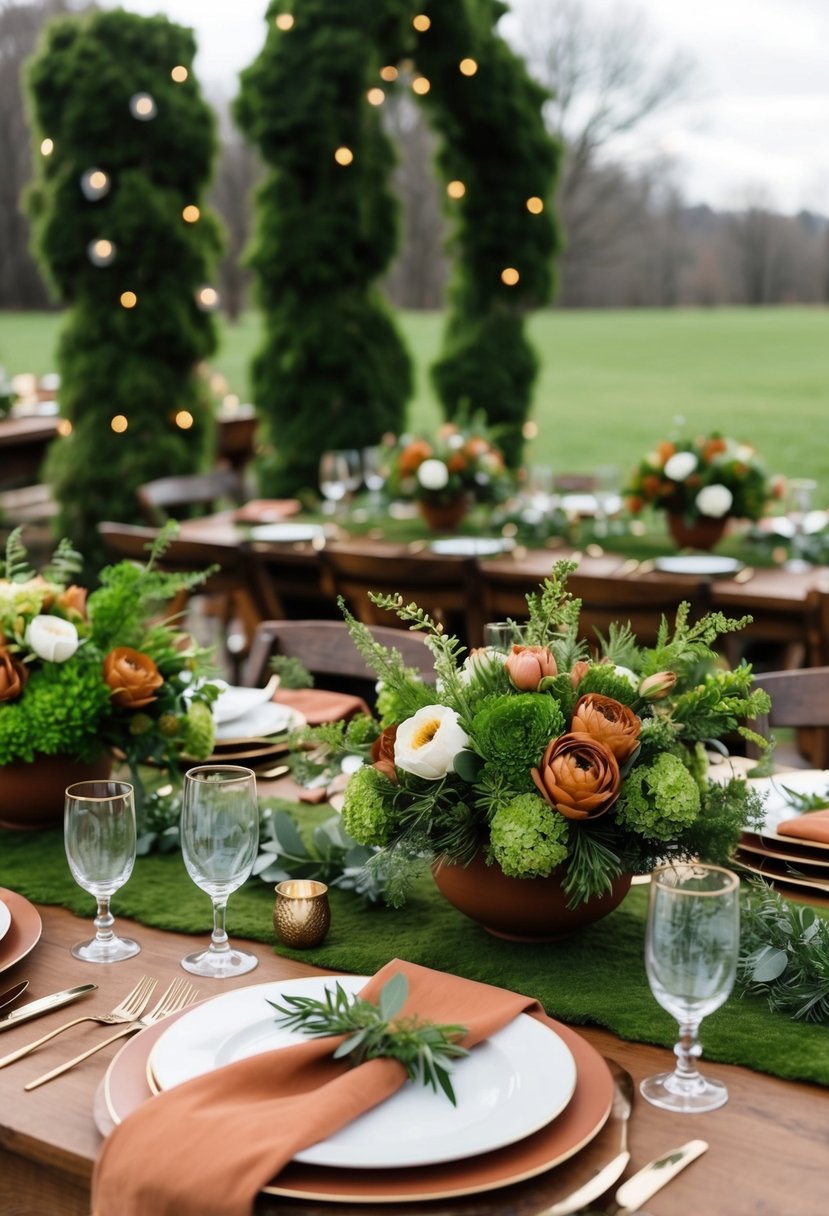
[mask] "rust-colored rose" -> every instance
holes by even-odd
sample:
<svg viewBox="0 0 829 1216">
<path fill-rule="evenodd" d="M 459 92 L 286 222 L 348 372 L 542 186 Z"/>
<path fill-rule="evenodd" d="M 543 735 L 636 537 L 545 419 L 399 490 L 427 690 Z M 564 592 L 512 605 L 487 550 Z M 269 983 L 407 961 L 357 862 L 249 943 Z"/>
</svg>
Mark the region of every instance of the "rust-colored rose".
<svg viewBox="0 0 829 1216">
<path fill-rule="evenodd" d="M 400 474 L 404 476 L 413 474 L 424 460 L 432 456 L 432 446 L 425 440 L 415 440 L 407 445 L 399 455 L 398 464 Z"/>
<path fill-rule="evenodd" d="M 3 648 L 0 651 L 0 702 L 11 701 L 20 696 L 28 679 L 29 672 L 25 665 L 13 657 L 7 649 Z"/>
<path fill-rule="evenodd" d="M 112 690 L 111 698 L 114 704 L 122 708 L 139 709 L 156 700 L 156 691 L 164 682 L 153 660 L 147 655 L 128 647 L 116 647 L 105 657 L 103 668 L 105 681 Z"/>
<path fill-rule="evenodd" d="M 505 670 L 513 686 L 521 692 L 535 692 L 541 680 L 546 677 L 554 677 L 557 673 L 556 659 L 547 647 L 514 645 L 505 663 Z"/>
<path fill-rule="evenodd" d="M 76 585 L 70 585 L 61 592 L 57 599 L 57 603 L 70 619 L 86 620 L 86 603 L 88 592 L 86 588 Z"/>
<path fill-rule="evenodd" d="M 580 698 L 574 707 L 570 729 L 572 734 L 586 734 L 606 745 L 622 766 L 636 750 L 641 729 L 641 720 L 631 709 L 614 699 L 599 694 L 589 693 Z"/>
<path fill-rule="evenodd" d="M 581 681 L 587 673 L 590 667 L 590 663 L 584 660 L 577 660 L 573 665 L 570 674 L 571 681 L 573 688 L 577 688 Z"/>
<path fill-rule="evenodd" d="M 397 732 L 397 724 L 385 728 L 372 744 L 370 753 L 374 768 L 381 772 L 394 784 L 399 784 L 394 759 L 394 745 Z"/>
<path fill-rule="evenodd" d="M 587 735 L 569 733 L 552 740 L 548 745 L 538 767 L 531 770 L 533 781 L 546 802 L 569 819 L 595 819 L 607 812 L 618 797 L 621 781 L 619 766 L 615 756 L 605 744 Z"/>
</svg>

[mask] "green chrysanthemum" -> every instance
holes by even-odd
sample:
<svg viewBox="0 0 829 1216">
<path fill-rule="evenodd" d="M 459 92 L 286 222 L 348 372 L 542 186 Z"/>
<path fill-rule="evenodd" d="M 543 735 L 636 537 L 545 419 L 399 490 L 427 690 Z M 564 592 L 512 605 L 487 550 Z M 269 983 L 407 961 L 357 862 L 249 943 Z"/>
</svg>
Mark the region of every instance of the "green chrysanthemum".
<svg viewBox="0 0 829 1216">
<path fill-rule="evenodd" d="M 184 751 L 189 755 L 198 759 L 205 758 L 211 754 L 215 739 L 215 728 L 212 712 L 209 706 L 202 702 L 194 701 L 190 704 L 184 723 Z"/>
<path fill-rule="evenodd" d="M 686 766 L 680 758 L 670 753 L 662 753 L 649 765 L 635 768 L 624 782 L 622 794 L 616 806 L 615 815 L 617 822 L 639 835 L 658 841 L 670 841 L 694 822 L 700 811 L 701 801 L 699 787 Z"/>
<path fill-rule="evenodd" d="M 352 777 L 346 789 L 342 814 L 343 826 L 350 836 L 360 844 L 382 846 L 391 840 L 397 827 L 392 798 L 395 786 L 378 770 L 366 765 L 359 769 Z"/>
<path fill-rule="evenodd" d="M 564 731 L 564 717 L 558 702 L 549 694 L 528 693 L 492 697 L 485 701 L 473 718 L 470 736 L 474 750 L 485 760 L 485 772 L 501 778 L 516 791 L 533 790 L 531 770 L 539 761 L 548 742 Z"/>
<path fill-rule="evenodd" d="M 490 841 L 492 853 L 505 875 L 521 878 L 548 876 L 567 856 L 568 823 L 565 817 L 554 811 L 537 794 L 525 794 L 514 799 L 496 812 L 490 823 Z"/>
</svg>

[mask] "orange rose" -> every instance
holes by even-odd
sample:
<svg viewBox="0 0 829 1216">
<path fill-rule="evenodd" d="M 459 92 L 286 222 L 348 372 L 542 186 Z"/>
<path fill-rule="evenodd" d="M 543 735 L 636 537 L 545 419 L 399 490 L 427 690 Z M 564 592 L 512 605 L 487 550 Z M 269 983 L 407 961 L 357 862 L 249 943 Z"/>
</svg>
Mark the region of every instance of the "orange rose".
<svg viewBox="0 0 829 1216">
<path fill-rule="evenodd" d="M 633 514 L 638 514 L 643 508 L 645 504 L 643 499 L 640 497 L 628 497 L 627 504 L 628 510 Z"/>
<path fill-rule="evenodd" d="M 570 675 L 572 685 L 575 689 L 587 673 L 591 664 L 584 660 L 577 660 L 573 665 Z"/>
<path fill-rule="evenodd" d="M 397 725 L 395 724 L 384 729 L 372 744 L 370 753 L 374 768 L 381 772 L 394 784 L 399 784 L 394 759 L 394 745 L 397 732 Z"/>
<path fill-rule="evenodd" d="M 76 585 L 70 585 L 61 592 L 57 599 L 57 603 L 63 610 L 69 619 L 86 619 L 86 611 L 87 589 Z"/>
<path fill-rule="evenodd" d="M 538 767 L 531 770 L 533 781 L 546 802 L 569 819 L 595 819 L 604 814 L 618 798 L 621 782 L 619 766 L 614 755 L 605 744 L 588 736 L 569 733 L 550 741 Z"/>
<path fill-rule="evenodd" d="M 647 498 L 651 498 L 655 496 L 660 492 L 660 488 L 662 484 L 660 477 L 655 474 L 647 474 L 642 478 L 641 485 L 642 492 Z"/>
<path fill-rule="evenodd" d="M 631 709 L 614 699 L 595 693 L 589 693 L 579 699 L 574 707 L 570 729 L 572 734 L 585 734 L 605 744 L 613 754 L 620 765 L 624 765 L 637 748 L 642 722 Z"/>
<path fill-rule="evenodd" d="M 702 447 L 702 457 L 705 462 L 710 462 L 716 455 L 726 451 L 727 445 L 724 439 L 720 438 L 711 438 L 704 443 Z"/>
<path fill-rule="evenodd" d="M 399 473 L 404 476 L 413 474 L 424 460 L 432 456 L 432 447 L 426 440 L 413 440 L 400 454 L 398 461 Z"/>
<path fill-rule="evenodd" d="M 467 466 L 467 460 L 463 452 L 454 452 L 447 458 L 446 465 L 450 472 L 461 472 L 465 470 Z"/>
<path fill-rule="evenodd" d="M 663 466 L 669 458 L 676 453 L 676 445 L 669 441 L 663 441 L 658 444 L 656 450 Z"/>
<path fill-rule="evenodd" d="M 547 647 L 514 645 L 504 664 L 506 673 L 515 688 L 524 692 L 535 692 L 541 680 L 546 677 L 554 677 L 557 673 L 556 659 Z"/>
<path fill-rule="evenodd" d="M 487 440 L 480 436 L 470 436 L 466 441 L 464 445 L 464 450 L 469 457 L 473 459 L 482 456 L 490 451 L 490 446 Z"/>
<path fill-rule="evenodd" d="M 23 663 L 13 657 L 7 649 L 3 648 L 0 652 L 0 702 L 12 701 L 20 696 L 28 679 L 29 671 Z"/>
<path fill-rule="evenodd" d="M 122 708 L 137 709 L 144 707 L 156 699 L 156 691 L 164 682 L 153 660 L 147 655 L 128 647 L 116 647 L 105 657 L 103 667 L 104 681 L 112 688 L 111 698 L 114 704 Z"/>
</svg>

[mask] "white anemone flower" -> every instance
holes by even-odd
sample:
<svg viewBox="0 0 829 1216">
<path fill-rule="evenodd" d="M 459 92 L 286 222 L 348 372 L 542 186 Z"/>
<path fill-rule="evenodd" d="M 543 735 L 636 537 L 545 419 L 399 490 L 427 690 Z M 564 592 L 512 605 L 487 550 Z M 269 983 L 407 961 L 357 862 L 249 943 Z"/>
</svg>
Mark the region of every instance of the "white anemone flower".
<svg viewBox="0 0 829 1216">
<path fill-rule="evenodd" d="M 40 658 L 46 661 L 62 663 L 72 657 L 79 645 L 79 639 L 76 627 L 70 622 L 54 615 L 42 614 L 33 618 L 28 628 L 26 640 L 33 652 Z"/>
<path fill-rule="evenodd" d="M 438 780 L 454 770 L 454 758 L 468 745 L 468 737 L 459 724 L 457 713 L 450 707 L 438 704 L 422 708 L 398 727 L 394 747 L 395 764 L 401 769 L 428 780 Z"/>
<path fill-rule="evenodd" d="M 698 460 L 694 453 L 685 451 L 680 451 L 671 456 L 665 463 L 663 471 L 666 477 L 673 481 L 682 482 L 698 467 Z"/>
<path fill-rule="evenodd" d="M 715 483 L 702 488 L 696 496 L 695 504 L 701 515 L 713 518 L 721 518 L 727 514 L 733 503 L 733 494 L 727 487 L 719 483 Z"/>
<path fill-rule="evenodd" d="M 427 490 L 438 491 L 446 487 L 449 481 L 449 472 L 446 464 L 439 459 L 431 458 L 422 462 L 417 470 L 417 478 L 422 487 Z"/>
<path fill-rule="evenodd" d="M 486 676 L 490 674 L 494 675 L 499 668 L 503 667 L 507 657 L 505 653 L 493 647 L 479 647 L 473 649 L 465 659 L 460 669 L 459 674 L 462 683 L 468 684 L 475 675 Z"/>
<path fill-rule="evenodd" d="M 614 665 L 614 673 L 618 676 L 628 680 L 632 687 L 638 688 L 640 682 L 640 678 L 632 670 L 625 666 L 621 665 Z"/>
</svg>

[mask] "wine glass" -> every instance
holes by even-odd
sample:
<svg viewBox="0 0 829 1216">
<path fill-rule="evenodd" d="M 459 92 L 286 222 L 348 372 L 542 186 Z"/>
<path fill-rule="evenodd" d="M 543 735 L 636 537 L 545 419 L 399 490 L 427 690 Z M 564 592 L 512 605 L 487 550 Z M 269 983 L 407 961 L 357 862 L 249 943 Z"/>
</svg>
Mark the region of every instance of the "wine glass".
<svg viewBox="0 0 829 1216">
<path fill-rule="evenodd" d="M 608 536 L 611 530 L 610 521 L 610 515 L 618 509 L 621 483 L 621 476 L 619 466 L 611 464 L 604 464 L 597 467 L 594 474 L 594 495 L 597 505 L 595 532 L 597 536 Z"/>
<path fill-rule="evenodd" d="M 739 880 L 733 872 L 720 867 L 691 863 L 662 866 L 652 873 L 644 958 L 650 987 L 658 1003 L 678 1020 L 680 1038 L 674 1049 L 677 1060 L 675 1070 L 642 1080 L 639 1090 L 648 1101 L 665 1109 L 685 1113 L 705 1112 L 718 1108 L 728 1100 L 724 1083 L 702 1077 L 695 1063 L 702 1052 L 697 1037 L 702 1019 L 725 1002 L 734 984 L 739 948 Z"/>
<path fill-rule="evenodd" d="M 335 513 L 348 492 L 349 478 L 349 468 L 344 451 L 339 450 L 329 450 L 322 453 L 319 466 L 319 482 L 321 491 L 326 501 L 323 505 L 323 511 L 330 513 Z"/>
<path fill-rule="evenodd" d="M 784 564 L 785 569 L 795 572 L 804 572 L 810 568 L 810 564 L 804 557 L 804 542 L 806 534 L 805 521 L 812 504 L 812 495 L 816 487 L 816 481 L 808 478 L 797 478 L 788 480 L 786 501 L 787 515 L 792 525 L 790 557 Z"/>
<path fill-rule="evenodd" d="M 84 781 L 69 786 L 65 791 L 64 814 L 64 838 L 67 859 L 74 881 L 97 899 L 97 914 L 94 921 L 96 932 L 94 939 L 72 946 L 72 956 L 87 962 L 106 963 L 128 959 L 139 953 L 141 946 L 132 939 L 117 937 L 113 931 L 114 919 L 110 911 L 110 897 L 125 884 L 132 871 L 136 853 L 136 828 L 133 786 L 122 781 Z"/>
<path fill-rule="evenodd" d="M 196 885 L 211 896 L 213 907 L 213 932 L 209 947 L 184 957 L 181 964 L 189 973 L 216 978 L 225 978 L 246 973 L 258 965 L 257 956 L 230 946 L 225 927 L 227 899 L 249 877 L 258 851 L 259 819 L 255 774 L 248 768 L 232 765 L 207 765 L 190 769 L 186 774 L 180 825 L 180 839 L 185 868 Z"/>
<path fill-rule="evenodd" d="M 344 449 L 342 453 L 346 466 L 346 496 L 349 497 L 357 492 L 363 483 L 363 466 L 360 449 Z"/>
<path fill-rule="evenodd" d="M 370 496 L 371 501 L 376 505 L 379 501 L 381 493 L 385 485 L 387 473 L 384 463 L 384 449 L 379 445 L 362 448 L 362 461 L 363 479 Z"/>
</svg>

